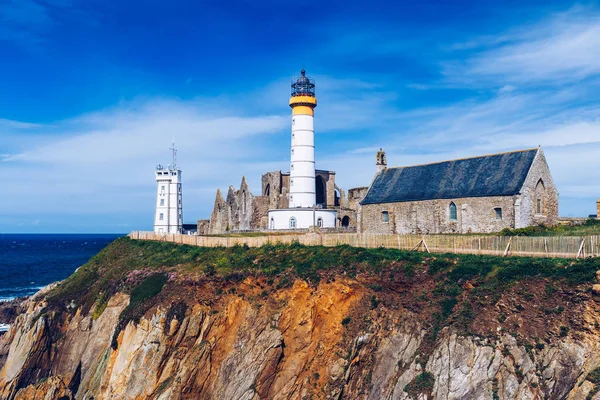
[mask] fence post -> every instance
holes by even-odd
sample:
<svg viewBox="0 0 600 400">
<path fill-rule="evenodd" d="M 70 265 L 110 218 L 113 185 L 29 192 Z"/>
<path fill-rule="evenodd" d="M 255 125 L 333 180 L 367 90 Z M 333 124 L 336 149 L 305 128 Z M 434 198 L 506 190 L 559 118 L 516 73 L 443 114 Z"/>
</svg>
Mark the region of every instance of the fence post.
<svg viewBox="0 0 600 400">
<path fill-rule="evenodd" d="M 511 244 L 512 238 L 513 238 L 512 235 L 509 239 L 509 241 L 503 255 L 505 258 L 508 255 Z"/>
<path fill-rule="evenodd" d="M 585 258 L 585 251 L 584 247 L 585 241 L 585 237 L 583 237 L 577 254 L 576 258 L 579 258 L 580 255 L 582 255 L 582 258 Z"/>
</svg>

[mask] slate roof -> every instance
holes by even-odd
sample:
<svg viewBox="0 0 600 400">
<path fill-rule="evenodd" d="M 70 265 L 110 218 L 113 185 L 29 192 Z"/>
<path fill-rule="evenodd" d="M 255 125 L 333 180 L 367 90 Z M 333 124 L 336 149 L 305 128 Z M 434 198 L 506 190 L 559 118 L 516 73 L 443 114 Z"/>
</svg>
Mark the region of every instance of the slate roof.
<svg viewBox="0 0 600 400">
<path fill-rule="evenodd" d="M 538 149 L 529 149 L 519 151 L 413 166 L 389 168 L 384 170 L 376 176 L 367 194 L 361 203 L 362 205 L 384 203 L 472 197 L 506 196 L 519 194 Z"/>
</svg>

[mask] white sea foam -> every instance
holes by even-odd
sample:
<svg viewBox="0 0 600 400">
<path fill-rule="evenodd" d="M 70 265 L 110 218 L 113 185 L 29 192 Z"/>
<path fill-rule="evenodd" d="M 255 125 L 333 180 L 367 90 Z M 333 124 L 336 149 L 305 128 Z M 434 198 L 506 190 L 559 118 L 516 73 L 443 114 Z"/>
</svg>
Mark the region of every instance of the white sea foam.
<svg viewBox="0 0 600 400">
<path fill-rule="evenodd" d="M 0 332 L 4 332 L 8 331 L 8 330 L 10 326 L 11 325 L 7 324 L 0 323 Z"/>
</svg>

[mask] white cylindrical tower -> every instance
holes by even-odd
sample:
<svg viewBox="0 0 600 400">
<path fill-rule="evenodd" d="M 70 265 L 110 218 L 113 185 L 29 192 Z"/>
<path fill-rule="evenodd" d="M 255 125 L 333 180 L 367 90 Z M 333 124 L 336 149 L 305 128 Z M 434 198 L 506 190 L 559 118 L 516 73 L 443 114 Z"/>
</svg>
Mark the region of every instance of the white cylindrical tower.
<svg viewBox="0 0 600 400">
<path fill-rule="evenodd" d="M 317 104 L 314 80 L 305 77 L 305 70 L 302 70 L 299 78 L 292 83 L 290 105 L 292 109 L 292 127 L 291 148 L 289 208 L 306 207 L 312 207 L 316 204 L 315 191 L 314 118 L 314 109 Z"/>
</svg>

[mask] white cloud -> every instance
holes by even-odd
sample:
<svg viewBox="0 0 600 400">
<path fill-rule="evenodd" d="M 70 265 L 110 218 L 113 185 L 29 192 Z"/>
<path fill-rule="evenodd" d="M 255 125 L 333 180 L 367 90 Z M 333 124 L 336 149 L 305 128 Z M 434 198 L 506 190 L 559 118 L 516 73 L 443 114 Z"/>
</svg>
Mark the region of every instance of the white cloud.
<svg viewBox="0 0 600 400">
<path fill-rule="evenodd" d="M 552 84 L 577 81 L 600 73 L 600 58 L 598 54 L 600 47 L 600 12 L 595 9 L 577 7 L 566 12 L 554 15 L 540 23 L 525 27 L 519 27 L 516 31 L 498 34 L 496 38 L 488 37 L 453 46 L 454 50 L 467 49 L 473 52 L 466 59 L 447 63 L 444 72 L 449 82 L 475 84 L 490 83 L 503 85 L 507 82 L 520 85 L 545 84 Z"/>
<path fill-rule="evenodd" d="M 253 166 L 265 152 L 261 145 L 268 142 L 287 125 L 287 118 L 275 115 L 258 116 L 245 118 L 227 115 L 227 110 L 207 114 L 200 102 L 154 101 L 126 105 L 37 128 L 40 132 L 44 132 L 46 140 L 38 145 L 27 143 L 26 149 L 0 160 L 0 185 L 3 189 L 0 204 L 2 210 L 10 210 L 12 215 L 32 216 L 45 215 L 63 215 L 68 220 L 79 214 L 96 214 L 120 218 L 119 223 L 147 229 L 152 222 L 154 187 L 153 168 L 158 163 L 166 164 L 170 162 L 169 144 L 174 135 L 180 150 L 178 160 L 184 172 L 184 188 L 199 197 L 186 197 L 186 222 L 206 216 L 212 205 L 216 188 L 231 182 L 238 184 L 242 174 L 261 174 Z"/>
</svg>

